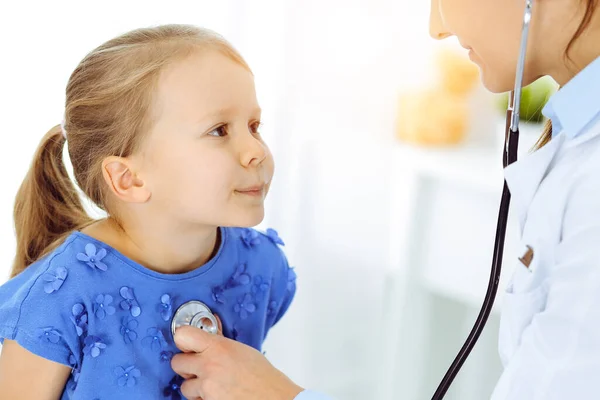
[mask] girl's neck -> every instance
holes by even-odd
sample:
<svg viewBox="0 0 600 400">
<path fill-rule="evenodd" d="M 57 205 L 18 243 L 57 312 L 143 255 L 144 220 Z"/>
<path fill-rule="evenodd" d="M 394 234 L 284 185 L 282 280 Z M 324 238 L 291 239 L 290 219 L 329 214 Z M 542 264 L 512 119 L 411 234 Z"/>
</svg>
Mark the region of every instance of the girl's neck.
<svg viewBox="0 0 600 400">
<path fill-rule="evenodd" d="M 220 245 L 220 230 L 216 227 L 198 227 L 194 230 L 170 227 L 146 226 L 137 223 L 132 226 L 123 226 L 113 219 L 108 217 L 82 229 L 82 233 L 86 234 L 107 244 L 134 261 L 154 271 L 167 274 L 185 273 L 200 267 L 210 260 L 216 253 Z"/>
</svg>

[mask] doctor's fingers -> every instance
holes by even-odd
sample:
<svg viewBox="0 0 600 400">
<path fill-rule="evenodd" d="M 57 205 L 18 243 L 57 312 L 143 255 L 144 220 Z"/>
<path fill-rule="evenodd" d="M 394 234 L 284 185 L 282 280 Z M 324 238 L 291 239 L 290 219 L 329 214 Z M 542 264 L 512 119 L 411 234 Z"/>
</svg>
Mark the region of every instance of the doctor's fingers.
<svg viewBox="0 0 600 400">
<path fill-rule="evenodd" d="M 199 379 L 195 379 L 187 380 L 182 383 L 180 387 L 182 393 L 184 397 L 190 400 L 212 400 L 215 398 L 208 397 L 204 397 L 205 393 L 203 389 L 203 382 Z"/>
<path fill-rule="evenodd" d="M 207 370 L 209 370 L 211 361 L 201 354 L 195 353 L 181 353 L 173 356 L 171 362 L 171 366 L 174 371 L 185 379 L 196 378 L 196 377 L 205 378 L 207 374 Z"/>
<path fill-rule="evenodd" d="M 175 344 L 181 351 L 186 352 L 202 353 L 215 346 L 224 339 L 222 336 L 212 334 L 198 328 L 190 326 L 182 326 L 176 329 L 174 338 Z"/>
</svg>

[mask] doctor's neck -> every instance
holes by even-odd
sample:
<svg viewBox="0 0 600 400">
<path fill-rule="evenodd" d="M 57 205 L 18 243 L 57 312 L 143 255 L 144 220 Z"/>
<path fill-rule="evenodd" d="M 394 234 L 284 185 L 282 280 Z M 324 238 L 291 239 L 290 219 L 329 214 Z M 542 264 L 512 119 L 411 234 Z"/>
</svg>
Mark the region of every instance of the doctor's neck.
<svg viewBox="0 0 600 400">
<path fill-rule="evenodd" d="M 570 7 L 577 7 L 577 10 L 557 10 L 553 13 L 547 13 L 555 17 L 548 18 L 544 21 L 549 28 L 542 34 L 543 42 L 539 50 L 548 57 L 545 61 L 546 68 L 540 71 L 539 77 L 547 75 L 551 76 L 561 87 L 565 85 L 583 69 L 600 56 L 600 17 L 597 11 L 597 0 L 585 0 L 583 1 L 573 1 L 557 3 L 545 2 L 544 6 L 552 6 L 563 7 L 567 2 Z M 546 123 L 542 134 L 536 143 L 533 149 L 539 149 L 549 143 L 553 136 L 553 129 L 552 122 L 549 118 Z M 568 23 L 564 25 L 565 15 L 574 15 L 574 18 L 568 18 Z M 562 28 L 557 28 L 562 24 Z"/>
<path fill-rule="evenodd" d="M 588 65 L 600 56 L 600 15 L 597 0 L 585 0 L 583 1 L 569 1 L 576 9 L 562 14 L 560 20 L 547 22 L 553 25 L 554 34 L 547 38 L 545 47 L 548 47 L 548 59 L 546 63 L 546 71 L 542 71 L 544 75 L 550 75 L 562 87 Z M 569 15 L 574 15 L 573 19 L 565 17 Z M 558 28 L 561 23 L 565 27 Z"/>
</svg>

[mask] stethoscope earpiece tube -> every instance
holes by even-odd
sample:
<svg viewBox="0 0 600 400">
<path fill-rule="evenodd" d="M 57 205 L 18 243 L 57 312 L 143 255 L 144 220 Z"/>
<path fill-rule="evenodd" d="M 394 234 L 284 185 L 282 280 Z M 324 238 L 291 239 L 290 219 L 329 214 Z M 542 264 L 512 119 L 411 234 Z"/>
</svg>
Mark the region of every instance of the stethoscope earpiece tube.
<svg viewBox="0 0 600 400">
<path fill-rule="evenodd" d="M 499 284 L 508 216 L 511 196 L 507 183 L 504 181 L 499 210 L 496 232 L 490 277 L 485 298 L 475 323 L 467 339 L 440 383 L 431 400 L 442 400 L 479 338 L 491 313 Z M 520 50 L 515 79 L 515 88 L 511 93 L 506 117 L 505 144 L 503 150 L 503 164 L 505 168 L 517 160 L 519 135 L 519 116 L 520 102 L 525 64 L 529 26 L 531 19 L 532 6 L 533 0 L 526 0 L 526 4 L 524 17 Z"/>
<path fill-rule="evenodd" d="M 500 279 L 506 231 L 511 195 L 507 184 L 505 180 L 502 193 L 498 217 L 491 271 L 487 290 L 485 298 L 479 314 L 473 327 L 466 341 L 440 383 L 431 400 L 442 400 L 450 386 L 475 345 L 481 334 L 492 310 Z M 509 129 L 508 142 L 504 152 L 504 159 L 509 164 L 516 161 L 518 148 L 518 139 L 519 131 L 511 132 Z"/>
<path fill-rule="evenodd" d="M 500 277 L 505 236 L 510 199 L 510 193 L 505 181 L 502 194 L 497 226 L 492 265 L 492 269 L 484 302 L 476 321 L 466 341 L 432 397 L 433 400 L 441 400 L 444 396 L 479 338 L 488 319 L 492 309 L 498 286 Z"/>
</svg>

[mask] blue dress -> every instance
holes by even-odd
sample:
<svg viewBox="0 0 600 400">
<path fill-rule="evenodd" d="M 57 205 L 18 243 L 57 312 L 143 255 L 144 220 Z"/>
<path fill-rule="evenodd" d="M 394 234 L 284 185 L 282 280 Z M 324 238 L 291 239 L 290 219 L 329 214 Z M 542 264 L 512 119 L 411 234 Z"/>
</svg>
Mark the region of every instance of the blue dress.
<svg viewBox="0 0 600 400">
<path fill-rule="evenodd" d="M 183 380 L 171 369 L 170 360 L 178 350 L 174 344 L 170 328 L 172 315 L 182 303 L 193 300 L 200 300 L 221 318 L 224 335 L 260 350 L 268 331 L 286 312 L 295 294 L 295 275 L 280 247 L 283 243 L 272 229 L 262 233 L 252 229 L 221 228 L 221 243 L 217 254 L 204 266 L 183 274 L 163 274 L 147 269 L 102 242 L 79 232 L 72 233 L 60 247 L 0 287 L 0 342 L 5 339 L 14 340 L 35 355 L 72 367 L 72 372 L 61 398 L 74 400 L 163 399 L 182 399 L 179 386 Z"/>
</svg>

